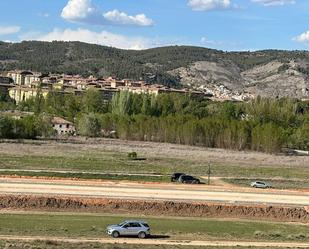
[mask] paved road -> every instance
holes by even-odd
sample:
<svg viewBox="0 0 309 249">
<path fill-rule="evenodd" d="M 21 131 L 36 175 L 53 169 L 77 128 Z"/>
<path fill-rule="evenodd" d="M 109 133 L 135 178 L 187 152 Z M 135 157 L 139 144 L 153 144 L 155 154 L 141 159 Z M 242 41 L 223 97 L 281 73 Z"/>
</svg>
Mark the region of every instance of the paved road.
<svg viewBox="0 0 309 249">
<path fill-rule="evenodd" d="M 55 181 L 34 179 L 22 179 L 0 178 L 0 194 L 32 194 L 78 196 L 116 198 L 126 199 L 161 200 L 201 201 L 212 201 L 228 203 L 286 204 L 288 205 L 309 206 L 309 193 L 286 191 L 262 190 L 249 192 L 245 189 L 214 188 L 206 186 L 199 186 L 163 184 L 148 184 L 113 182 L 99 182 L 85 181 L 59 180 Z"/>
<path fill-rule="evenodd" d="M 224 247 L 261 247 L 284 248 L 309 248 L 309 243 L 289 242 L 266 242 L 244 241 L 201 241 L 179 240 L 151 239 L 143 239 L 145 240 L 131 238 L 109 239 L 82 238 L 77 239 L 75 238 L 46 237 L 38 236 L 33 236 L 29 237 L 25 236 L 0 236 L 0 239 L 5 240 L 11 240 L 16 241 L 16 240 L 29 242 L 36 241 L 50 241 L 70 243 L 89 243 L 112 244 L 120 244 L 143 245 L 157 245 L 180 246 L 201 246 Z"/>
</svg>

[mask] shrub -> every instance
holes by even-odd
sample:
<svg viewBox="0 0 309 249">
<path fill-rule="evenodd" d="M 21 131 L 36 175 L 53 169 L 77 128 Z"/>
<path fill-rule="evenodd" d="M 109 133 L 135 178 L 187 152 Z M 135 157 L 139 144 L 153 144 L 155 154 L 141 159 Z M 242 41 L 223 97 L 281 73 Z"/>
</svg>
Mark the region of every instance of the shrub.
<svg viewBox="0 0 309 249">
<path fill-rule="evenodd" d="M 263 237 L 266 235 L 261 231 L 255 231 L 254 234 L 255 237 Z"/>
<path fill-rule="evenodd" d="M 133 160 L 137 159 L 137 153 L 135 152 L 131 152 L 129 153 L 128 154 L 128 158 Z"/>
</svg>

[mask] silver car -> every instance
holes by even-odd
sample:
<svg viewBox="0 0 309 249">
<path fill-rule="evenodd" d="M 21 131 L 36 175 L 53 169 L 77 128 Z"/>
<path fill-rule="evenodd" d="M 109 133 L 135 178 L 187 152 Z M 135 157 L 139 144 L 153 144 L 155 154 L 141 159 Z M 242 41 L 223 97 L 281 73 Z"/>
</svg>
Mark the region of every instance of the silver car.
<svg viewBox="0 0 309 249">
<path fill-rule="evenodd" d="M 253 182 L 251 183 L 251 187 L 257 188 L 261 188 L 265 189 L 267 188 L 271 188 L 271 185 L 268 184 L 264 182 L 258 181 Z"/>
<path fill-rule="evenodd" d="M 142 221 L 125 221 L 121 223 L 116 225 L 111 225 L 106 228 L 107 235 L 108 234 L 112 236 L 112 237 L 117 238 L 120 236 L 139 236 L 137 237 L 143 239 L 150 235 L 150 228 L 148 224 L 146 222 Z"/>
</svg>

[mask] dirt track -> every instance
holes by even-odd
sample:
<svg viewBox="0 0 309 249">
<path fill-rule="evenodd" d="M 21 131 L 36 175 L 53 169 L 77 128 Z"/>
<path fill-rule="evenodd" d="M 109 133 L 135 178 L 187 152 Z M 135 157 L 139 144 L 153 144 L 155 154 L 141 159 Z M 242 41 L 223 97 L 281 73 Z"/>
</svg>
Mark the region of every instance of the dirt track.
<svg viewBox="0 0 309 249">
<path fill-rule="evenodd" d="M 263 190 L 254 192 L 240 191 L 236 189 L 232 190 L 225 188 L 214 188 L 199 186 L 189 186 L 166 184 L 143 184 L 135 183 L 126 184 L 119 182 L 115 182 L 96 184 L 92 184 L 92 181 L 81 183 L 67 180 L 63 181 L 59 180 L 57 181 L 22 179 L 0 178 L 0 194 L 20 194 L 29 195 L 33 194 L 50 195 L 79 196 L 125 199 L 146 200 L 184 201 L 187 202 L 194 201 L 211 202 L 234 203 L 266 204 L 271 205 L 275 204 L 286 205 L 309 206 L 309 193 L 304 192 L 272 191 Z"/>
<path fill-rule="evenodd" d="M 87 211 L 121 213 L 130 213 L 150 215 L 157 215 L 205 217 L 217 217 L 259 219 L 264 219 L 280 221 L 309 222 L 309 192 L 269 190 L 259 190 L 244 188 L 218 187 L 203 185 L 196 186 L 161 183 L 144 183 L 105 181 L 90 181 L 56 180 L 26 178 L 24 179 L 6 177 L 0 179 L 0 209 L 30 209 Z"/>
<path fill-rule="evenodd" d="M 113 244 L 120 244 L 143 245 L 155 245 L 188 246 L 202 246 L 225 247 L 263 247 L 292 248 L 309 248 L 309 243 L 303 243 L 287 242 L 283 243 L 277 242 L 263 242 L 245 241 L 241 242 L 237 241 L 188 241 L 176 240 L 178 241 L 171 240 L 147 239 L 143 240 L 130 238 L 130 239 L 123 238 L 117 239 L 89 239 L 85 238 L 77 239 L 64 238 L 54 237 L 38 237 L 30 236 L 32 237 L 14 236 L 0 236 L 0 239 L 4 240 L 8 240 L 32 241 L 51 241 L 73 243 L 90 243 Z"/>
</svg>

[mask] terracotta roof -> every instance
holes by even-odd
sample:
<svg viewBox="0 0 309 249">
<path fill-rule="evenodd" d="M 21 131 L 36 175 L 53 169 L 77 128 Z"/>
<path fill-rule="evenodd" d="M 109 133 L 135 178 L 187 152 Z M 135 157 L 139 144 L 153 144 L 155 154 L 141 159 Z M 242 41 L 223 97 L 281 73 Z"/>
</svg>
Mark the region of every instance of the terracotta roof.
<svg viewBox="0 0 309 249">
<path fill-rule="evenodd" d="M 62 118 L 58 117 L 54 117 L 51 122 L 54 124 L 71 124 L 72 126 L 73 123 Z"/>
</svg>

